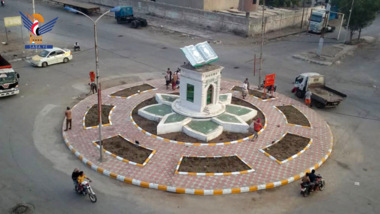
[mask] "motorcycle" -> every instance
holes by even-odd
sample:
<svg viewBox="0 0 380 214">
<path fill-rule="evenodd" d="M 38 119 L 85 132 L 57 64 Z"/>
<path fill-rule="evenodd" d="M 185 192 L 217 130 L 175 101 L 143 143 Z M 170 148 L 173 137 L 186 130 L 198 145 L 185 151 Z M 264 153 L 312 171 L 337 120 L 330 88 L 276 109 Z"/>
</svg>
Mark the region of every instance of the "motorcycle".
<svg viewBox="0 0 380 214">
<path fill-rule="evenodd" d="M 78 184 L 75 188 L 75 191 L 79 194 L 83 195 L 84 196 L 89 195 L 90 201 L 93 203 L 97 202 L 97 198 L 94 191 L 93 190 L 90 185 L 88 181 L 87 182 L 86 180 L 81 183 L 82 188 L 82 190 Z"/>
<path fill-rule="evenodd" d="M 301 188 L 300 194 L 304 197 L 305 197 L 309 196 L 312 189 L 313 187 L 313 191 L 323 191 L 323 190 L 325 186 L 325 181 L 318 173 L 317 178 L 315 182 L 315 185 L 313 186 L 310 184 L 306 183 L 302 183 L 300 184 Z"/>
<path fill-rule="evenodd" d="M 5 4 L 4 0 L 1 0 L 1 6 L 5 6 Z"/>
</svg>

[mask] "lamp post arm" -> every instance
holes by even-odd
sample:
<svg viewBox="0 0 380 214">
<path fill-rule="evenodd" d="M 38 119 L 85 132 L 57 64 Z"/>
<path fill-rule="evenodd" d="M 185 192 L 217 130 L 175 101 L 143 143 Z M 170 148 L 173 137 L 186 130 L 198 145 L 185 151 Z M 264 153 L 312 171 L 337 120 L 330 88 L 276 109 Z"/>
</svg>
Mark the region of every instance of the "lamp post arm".
<svg viewBox="0 0 380 214">
<path fill-rule="evenodd" d="M 110 12 L 112 11 L 109 10 L 107 11 L 97 18 L 94 22 L 95 24 L 104 16 Z"/>
<path fill-rule="evenodd" d="M 74 11 L 83 15 L 89 19 L 95 24 L 95 22 L 91 17 L 84 13 L 78 10 L 76 11 Z"/>
</svg>

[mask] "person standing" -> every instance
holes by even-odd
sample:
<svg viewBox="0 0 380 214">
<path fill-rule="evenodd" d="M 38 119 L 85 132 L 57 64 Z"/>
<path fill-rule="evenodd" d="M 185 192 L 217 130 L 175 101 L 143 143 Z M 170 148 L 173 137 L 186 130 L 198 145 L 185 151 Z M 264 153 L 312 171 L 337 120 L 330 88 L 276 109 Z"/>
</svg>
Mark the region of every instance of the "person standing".
<svg viewBox="0 0 380 214">
<path fill-rule="evenodd" d="M 244 100 L 247 95 L 248 93 L 248 87 L 247 89 L 248 85 L 244 82 L 242 88 L 242 96 Z"/>
<path fill-rule="evenodd" d="M 247 84 L 247 89 L 250 90 L 250 85 L 247 77 L 244 82 L 245 83 Z"/>
<path fill-rule="evenodd" d="M 170 69 L 169 67 L 168 70 L 170 78 L 170 83 L 172 80 L 172 78 L 173 74 L 171 70 Z"/>
<path fill-rule="evenodd" d="M 176 83 L 178 90 L 180 86 L 180 73 L 181 69 L 179 67 L 176 72 L 177 74 L 177 81 Z"/>
<path fill-rule="evenodd" d="M 310 90 L 307 90 L 306 94 L 305 92 L 305 104 L 311 108 L 312 107 L 311 100 L 312 92 Z"/>
<path fill-rule="evenodd" d="M 169 89 L 170 79 L 170 75 L 169 70 L 168 70 L 165 76 L 166 84 L 166 89 L 168 90 Z"/>
<path fill-rule="evenodd" d="M 67 131 L 69 126 L 70 123 L 70 128 L 69 128 L 71 131 L 72 123 L 72 114 L 70 108 L 71 107 L 67 107 L 67 110 L 65 111 L 66 123 L 66 129 L 63 131 Z"/>
<path fill-rule="evenodd" d="M 90 87 L 93 94 L 96 92 L 97 94 L 97 87 L 95 83 L 95 73 L 94 71 L 90 71 L 89 73 L 90 79 Z"/>
<path fill-rule="evenodd" d="M 176 71 L 173 75 L 172 84 L 172 90 L 176 90 L 176 86 L 178 78 L 177 73 Z"/>
</svg>

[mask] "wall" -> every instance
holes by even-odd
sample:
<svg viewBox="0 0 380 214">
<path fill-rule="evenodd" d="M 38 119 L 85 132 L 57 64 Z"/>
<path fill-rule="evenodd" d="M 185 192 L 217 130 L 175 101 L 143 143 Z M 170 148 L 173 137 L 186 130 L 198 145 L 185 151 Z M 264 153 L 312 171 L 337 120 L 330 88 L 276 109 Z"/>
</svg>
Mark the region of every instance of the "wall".
<svg viewBox="0 0 380 214">
<path fill-rule="evenodd" d="M 266 23 L 265 28 L 265 32 L 269 32 L 282 29 L 285 28 L 295 26 L 300 26 L 302 18 L 302 14 L 303 12 L 302 10 L 298 10 L 296 11 L 284 11 L 282 12 L 284 13 L 273 16 L 269 16 L 265 17 L 265 21 Z M 252 36 L 261 32 L 262 19 L 261 18 L 253 19 L 251 17 L 249 29 L 249 35 Z M 311 9 L 307 8 L 305 11 L 304 18 L 304 22 L 306 22 L 310 13 Z"/>
<path fill-rule="evenodd" d="M 204 9 L 204 1 L 208 1 L 206 0 L 156 0 L 157 3 L 161 3 L 170 4 L 177 6 L 188 7 L 198 9 Z M 220 1 L 222 0 L 218 0 Z"/>
<path fill-rule="evenodd" d="M 130 0 L 78 0 L 80 1 L 93 3 L 112 7 L 120 5 L 124 5 L 133 6 L 136 13 L 147 14 L 171 19 L 185 23 L 194 24 L 216 31 L 232 32 L 238 35 L 246 36 L 247 35 L 251 36 L 255 34 L 259 34 L 261 31 L 261 18 L 249 18 L 249 23 L 245 16 L 240 16 L 224 13 L 211 12 L 202 10 L 176 6 L 169 4 L 160 3 L 148 1 Z M 267 17 L 266 18 L 266 32 L 300 24 L 302 17 L 302 10 L 298 11 L 282 12 L 285 14 Z M 308 13 L 305 10 L 305 16 L 306 18 Z"/>
<path fill-rule="evenodd" d="M 204 10 L 208 11 L 219 10 L 224 10 L 229 9 L 232 7 L 236 9 L 237 8 L 239 4 L 239 0 L 204 0 Z"/>
</svg>

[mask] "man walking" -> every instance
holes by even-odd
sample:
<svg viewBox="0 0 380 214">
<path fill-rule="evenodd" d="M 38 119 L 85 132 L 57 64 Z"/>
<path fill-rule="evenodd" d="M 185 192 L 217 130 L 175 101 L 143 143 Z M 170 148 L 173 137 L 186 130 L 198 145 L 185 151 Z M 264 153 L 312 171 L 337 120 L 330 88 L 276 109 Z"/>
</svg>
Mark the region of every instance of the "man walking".
<svg viewBox="0 0 380 214">
<path fill-rule="evenodd" d="M 67 110 L 65 111 L 66 123 L 66 129 L 63 131 L 67 131 L 69 126 L 70 123 L 70 128 L 69 128 L 71 131 L 72 123 L 72 116 L 71 112 L 70 107 L 67 107 Z"/>
<path fill-rule="evenodd" d="M 254 141 L 258 138 L 258 133 L 263 127 L 263 125 L 261 123 L 261 119 L 259 118 L 253 123 L 253 127 L 252 124 L 250 127 L 249 125 L 248 131 L 251 133 L 253 133 L 253 136 L 251 140 Z"/>
</svg>

